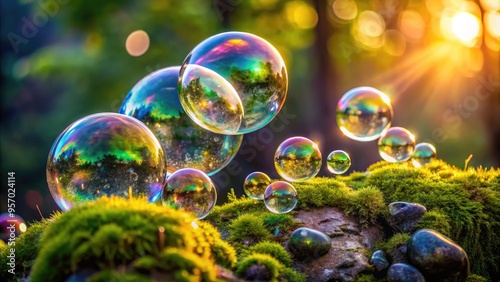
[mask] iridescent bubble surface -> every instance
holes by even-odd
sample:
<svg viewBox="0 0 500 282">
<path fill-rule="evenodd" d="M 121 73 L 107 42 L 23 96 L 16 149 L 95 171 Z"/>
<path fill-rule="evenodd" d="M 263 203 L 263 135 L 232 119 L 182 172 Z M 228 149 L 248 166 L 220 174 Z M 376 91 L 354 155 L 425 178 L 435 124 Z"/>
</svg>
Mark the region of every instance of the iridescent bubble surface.
<svg viewBox="0 0 500 282">
<path fill-rule="evenodd" d="M 245 194 L 249 197 L 253 199 L 260 200 L 264 200 L 264 193 L 266 189 L 271 183 L 271 179 L 265 173 L 261 172 L 253 172 L 247 176 L 244 182 L 243 186 Z"/>
<path fill-rule="evenodd" d="M 268 210 L 273 213 L 280 214 L 287 213 L 293 210 L 297 204 L 297 192 L 293 186 L 289 183 L 284 181 L 278 181 L 270 184 L 266 189 L 264 195 L 264 202 Z"/>
<path fill-rule="evenodd" d="M 203 172 L 197 169 L 185 168 L 176 171 L 171 175 L 168 178 L 162 193 L 162 205 L 177 209 L 181 208 L 187 211 L 195 214 L 198 219 L 203 219 L 210 213 L 216 204 L 217 196 L 217 192 L 215 187 L 210 178 Z"/>
<path fill-rule="evenodd" d="M 238 94 L 243 106 L 243 118 L 240 126 L 237 130 L 238 134 L 248 133 L 262 128 L 276 116 L 282 107 L 286 98 L 288 83 L 287 71 L 283 59 L 276 49 L 267 41 L 252 34 L 241 32 L 226 32 L 208 38 L 194 48 L 184 61 L 180 73 L 181 81 L 185 81 L 185 76 L 190 75 L 185 69 L 190 65 L 199 65 L 214 71 L 230 83 Z M 209 97 L 203 96 L 201 101 L 205 100 L 208 104 Z M 181 87 L 180 96 L 186 95 Z"/>
<path fill-rule="evenodd" d="M 330 172 L 336 174 L 342 174 L 344 173 L 350 168 L 351 164 L 351 160 L 349 156 L 345 151 L 339 150 L 335 150 L 330 153 L 327 158 L 327 167 Z"/>
<path fill-rule="evenodd" d="M 411 157 L 412 162 L 415 167 L 420 167 L 431 162 L 436 159 L 437 155 L 435 147 L 432 144 L 428 143 L 420 143 L 415 146 L 415 147 L 414 151 Z"/>
<path fill-rule="evenodd" d="M 413 134 L 405 128 L 397 127 L 392 127 L 384 133 L 378 141 L 378 148 L 380 156 L 386 161 L 391 162 L 402 162 L 410 159 L 414 151 L 415 145 L 415 138 Z"/>
<path fill-rule="evenodd" d="M 322 162 L 322 158 L 321 153 L 317 145 L 312 141 L 303 137 L 293 137 L 282 142 L 275 153 L 274 160 L 275 167 L 279 175 L 288 181 L 295 182 L 305 181 L 317 175 L 320 170 Z"/>
<path fill-rule="evenodd" d="M 166 164 L 164 152 L 158 140 L 146 125 L 134 118 L 116 113 L 99 113 L 79 119 L 64 130 L 54 143 L 50 151 L 47 164 L 47 180 L 50 191 L 55 201 L 63 211 L 69 210 L 74 205 L 87 201 L 93 200 L 105 195 L 109 196 L 114 195 L 127 198 L 131 197 L 146 196 L 151 202 L 158 198 L 158 191 L 154 188 L 164 183 L 166 175 Z"/>
<path fill-rule="evenodd" d="M 197 168 L 211 176 L 226 166 L 236 155 L 243 139 L 243 135 L 224 135 L 214 133 L 201 127 L 191 120 L 182 107 L 179 98 L 177 90 L 178 75 L 180 67 L 171 67 L 169 68 L 161 69 L 147 76 L 138 82 L 127 95 L 120 109 L 120 113 L 135 117 L 147 125 L 160 141 L 166 155 L 168 173 L 172 173 L 182 168 Z"/>
<path fill-rule="evenodd" d="M 350 90 L 343 95 L 337 104 L 336 113 L 336 119 L 339 127 L 343 134 L 352 139 L 365 142 L 374 140 L 380 137 L 390 126 L 393 115 L 393 112 L 389 97 L 381 91 L 371 87 L 358 87 Z"/>
<path fill-rule="evenodd" d="M 205 67 L 192 64 L 194 65 L 185 65 L 182 70 L 183 74 L 179 81 L 180 101 L 186 112 L 192 120 L 202 127 L 213 132 L 223 134 L 237 134 L 242 122 L 243 114 L 243 106 L 240 98 L 231 84 L 215 72 Z"/>
<path fill-rule="evenodd" d="M 0 214 L 0 227 L 1 231 L 0 234 L 1 238 L 0 239 L 7 243 L 10 242 L 15 242 L 15 238 L 24 233 L 27 229 L 25 222 L 19 215 L 12 213 L 7 212 Z"/>
</svg>

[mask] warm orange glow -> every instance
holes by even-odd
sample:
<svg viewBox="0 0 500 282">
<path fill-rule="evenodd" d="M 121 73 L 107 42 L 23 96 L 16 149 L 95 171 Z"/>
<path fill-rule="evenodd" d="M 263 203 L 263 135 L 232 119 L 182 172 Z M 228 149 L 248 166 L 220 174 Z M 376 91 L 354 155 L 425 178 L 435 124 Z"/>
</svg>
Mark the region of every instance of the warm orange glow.
<svg viewBox="0 0 500 282">
<path fill-rule="evenodd" d="M 127 37 L 126 42 L 126 49 L 128 53 L 132 56 L 140 56 L 142 55 L 148 50 L 150 42 L 148 34 L 144 31 L 142 30 L 138 30 L 133 32 Z"/>
<path fill-rule="evenodd" d="M 400 14 L 398 24 L 401 31 L 407 39 L 412 40 L 417 40 L 422 38 L 424 34 L 425 30 L 425 22 L 422 16 L 418 12 L 410 10 L 405 10 Z"/>
<path fill-rule="evenodd" d="M 486 14 L 485 12 L 484 24 L 486 29 L 491 36 L 495 37 L 500 38 L 500 12 L 487 12 Z"/>
<path fill-rule="evenodd" d="M 354 19 L 356 16 L 358 11 L 356 3 L 352 0 L 335 0 L 335 1 L 332 6 L 334 13 L 339 19 L 348 21 Z"/>
<path fill-rule="evenodd" d="M 308 29 L 312 28 L 316 26 L 318 20 L 318 16 L 315 9 L 306 3 L 301 1 L 293 1 L 287 3 L 285 7 L 285 11 L 288 21 L 296 26 L 301 29 Z"/>
<path fill-rule="evenodd" d="M 480 23 L 478 19 L 473 15 L 467 12 L 461 12 L 457 14 L 452 18 L 451 26 L 453 34 L 463 43 L 467 45 L 473 44 L 474 40 L 479 36 L 480 32 Z"/>
</svg>

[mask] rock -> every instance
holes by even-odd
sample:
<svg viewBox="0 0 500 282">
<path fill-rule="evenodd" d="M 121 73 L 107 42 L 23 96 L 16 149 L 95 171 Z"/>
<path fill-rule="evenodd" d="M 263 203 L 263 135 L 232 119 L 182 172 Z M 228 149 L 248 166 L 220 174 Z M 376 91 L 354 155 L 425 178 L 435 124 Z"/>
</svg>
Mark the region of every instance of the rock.
<svg viewBox="0 0 500 282">
<path fill-rule="evenodd" d="M 298 210 L 294 216 L 294 220 L 300 223 L 304 227 L 312 228 L 326 234 L 330 237 L 332 242 L 330 251 L 322 257 L 315 259 L 311 259 L 295 260 L 294 268 L 306 274 L 307 280 L 311 282 L 322 281 L 352 281 L 368 268 L 369 264 L 369 258 L 365 255 L 374 244 L 383 240 L 384 234 L 381 227 L 377 225 L 367 224 L 361 228 L 355 217 L 347 216 L 341 211 L 331 207 L 308 210 Z"/>
<path fill-rule="evenodd" d="M 408 264 L 401 263 L 397 263 L 390 266 L 387 275 L 387 280 L 390 282 L 424 282 L 426 281 L 423 275 L 414 267 Z"/>
<path fill-rule="evenodd" d="M 346 258 L 344 259 L 338 263 L 337 263 L 335 267 L 339 269 L 345 268 L 349 268 L 354 266 L 355 265 L 355 261 L 353 259 L 349 258 Z"/>
<path fill-rule="evenodd" d="M 325 255 L 330 250 L 331 244 L 331 239 L 324 233 L 320 231 L 308 228 L 298 228 L 291 234 L 288 243 L 288 248 L 295 258 L 302 259 L 312 258 L 315 259 Z"/>
<path fill-rule="evenodd" d="M 453 241 L 437 231 L 427 229 L 423 229 L 416 232 L 412 235 L 408 243 L 408 258 L 410 263 L 419 269 L 428 281 L 466 281 L 469 274 L 469 260 L 465 251 Z"/>
<path fill-rule="evenodd" d="M 427 209 L 422 205 L 417 203 L 395 202 L 389 204 L 389 209 L 390 215 L 388 219 L 389 224 L 397 230 L 401 232 L 409 233 L 414 231 L 415 226 L 420 220 L 423 216 Z"/>
<path fill-rule="evenodd" d="M 65 281 L 66 282 L 84 282 L 88 280 L 93 275 L 99 272 L 100 271 L 93 269 L 89 269 L 88 268 L 84 269 L 78 270 L 72 273 Z"/>
<path fill-rule="evenodd" d="M 381 250 L 376 250 L 371 257 L 370 262 L 374 267 L 376 270 L 380 272 L 385 270 L 389 267 L 389 263 L 386 258 L 385 255 L 385 253 Z"/>
<path fill-rule="evenodd" d="M 270 281 L 272 277 L 272 276 L 269 270 L 265 265 L 257 264 L 256 264 L 249 267 L 248 268 L 245 273 L 244 279 L 247 281 Z"/>
</svg>

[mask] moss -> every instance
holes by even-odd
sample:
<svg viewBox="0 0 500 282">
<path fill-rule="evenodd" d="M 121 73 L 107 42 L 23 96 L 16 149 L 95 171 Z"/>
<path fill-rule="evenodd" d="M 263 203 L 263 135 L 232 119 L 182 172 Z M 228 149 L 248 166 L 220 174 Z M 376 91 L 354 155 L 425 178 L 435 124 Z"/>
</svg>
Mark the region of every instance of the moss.
<svg viewBox="0 0 500 282">
<path fill-rule="evenodd" d="M 306 280 L 306 276 L 303 274 L 294 270 L 294 269 L 287 267 L 282 269 L 279 275 L 279 279 L 280 281 L 289 282 L 305 282 Z"/>
<path fill-rule="evenodd" d="M 473 275 L 471 275 L 467 278 L 466 282 L 485 282 L 489 281 L 485 278 L 479 275 L 471 274 Z"/>
<path fill-rule="evenodd" d="M 216 274 L 214 269 L 215 261 L 218 256 L 213 250 L 224 253 L 233 253 L 232 263 L 234 263 L 234 251 L 230 246 L 222 244 L 214 228 L 205 223 L 198 226 L 192 223 L 195 219 L 192 215 L 157 205 L 145 204 L 143 199 L 127 200 L 113 197 L 100 199 L 74 208 L 63 214 L 44 231 L 41 241 L 41 248 L 31 274 L 31 281 L 63 281 L 74 272 L 83 269 L 93 269 L 99 272 L 94 279 L 117 281 L 144 274 L 169 275 L 179 280 L 215 281 Z M 218 242 L 219 246 L 214 246 Z"/>
<path fill-rule="evenodd" d="M 364 274 L 357 277 L 358 278 L 354 281 L 359 282 L 375 282 L 379 280 L 379 279 L 376 278 L 372 275 L 366 274 Z"/>
<path fill-rule="evenodd" d="M 280 273 L 284 268 L 282 264 L 274 258 L 268 255 L 264 254 L 252 254 L 244 259 L 239 263 L 237 267 L 236 272 L 240 277 L 245 278 L 250 281 L 262 281 L 265 277 L 265 281 L 278 281 L 278 277 Z M 255 266 L 261 266 L 264 268 L 257 268 L 254 270 L 251 268 Z M 258 274 L 253 272 L 259 272 Z M 259 277 L 256 277 L 257 274 Z"/>
<path fill-rule="evenodd" d="M 28 276 L 32 266 L 41 247 L 40 240 L 45 229 L 57 216 L 56 214 L 51 220 L 44 220 L 32 224 L 27 228 L 26 232 L 20 235 L 16 240 L 14 246 L 5 245 L 5 247 L 0 250 L 0 267 L 2 275 L 2 281 L 17 281 L 22 278 Z M 9 258 L 7 257 L 10 253 L 11 246 L 15 251 L 16 260 L 15 271 L 15 276 L 7 273 L 11 266 L 7 265 Z"/>
<path fill-rule="evenodd" d="M 388 240 L 384 242 L 377 243 L 375 249 L 380 249 L 384 251 L 387 255 L 390 262 L 394 263 L 399 262 L 404 262 L 406 259 L 406 253 L 401 253 L 401 247 L 405 246 L 410 239 L 410 235 L 403 233 L 398 233 L 393 236 Z"/>
<path fill-rule="evenodd" d="M 251 243 L 255 243 L 263 240 L 267 240 L 271 238 L 272 234 L 265 228 L 263 218 L 253 214 L 244 214 L 239 217 L 233 221 L 229 227 L 229 240 L 235 242 L 241 242 L 247 241 Z"/>
<path fill-rule="evenodd" d="M 228 268 L 233 268 L 235 265 L 237 260 L 236 253 L 235 249 L 227 242 L 222 240 L 219 232 L 210 224 L 208 222 L 198 221 L 197 225 L 201 230 L 204 234 L 206 239 L 210 245 L 211 250 L 213 258 L 218 265 Z"/>
<path fill-rule="evenodd" d="M 275 235 L 287 234 L 293 229 L 299 225 L 295 222 L 293 218 L 290 214 L 280 214 L 266 213 L 262 215 L 264 219 L 263 223 L 265 228 L 270 232 Z"/>
<path fill-rule="evenodd" d="M 419 222 L 417 223 L 416 228 L 419 229 L 430 229 L 435 230 L 445 235 L 450 236 L 451 228 L 449 221 L 446 215 L 438 211 L 427 211 Z"/>
<path fill-rule="evenodd" d="M 285 250 L 283 246 L 278 243 L 268 241 L 264 241 L 248 248 L 242 255 L 243 256 L 256 253 L 265 254 L 269 255 L 277 260 L 285 266 L 290 267 L 293 262 L 291 257 L 289 253 Z"/>
</svg>

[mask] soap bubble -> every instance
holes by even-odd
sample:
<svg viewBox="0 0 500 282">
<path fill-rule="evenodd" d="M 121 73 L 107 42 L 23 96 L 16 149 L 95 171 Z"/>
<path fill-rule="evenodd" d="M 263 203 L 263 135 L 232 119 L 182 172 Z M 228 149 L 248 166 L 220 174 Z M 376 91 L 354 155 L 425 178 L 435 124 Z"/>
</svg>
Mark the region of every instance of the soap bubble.
<svg viewBox="0 0 500 282">
<path fill-rule="evenodd" d="M 248 133 L 260 129 L 270 122 L 278 113 L 282 107 L 286 98 L 288 83 L 286 68 L 282 57 L 272 45 L 260 37 L 245 32 L 226 32 L 208 38 L 195 47 L 187 57 L 182 66 L 180 74 L 180 89 L 181 102 L 188 113 L 202 107 L 210 102 L 212 93 L 201 93 L 197 104 L 188 103 L 191 99 L 181 98 L 191 92 L 184 91 L 185 82 L 191 81 L 186 77 L 191 75 L 191 71 L 187 71 L 192 64 L 208 68 L 222 77 L 231 84 L 239 96 L 243 107 L 243 118 L 240 125 L 236 128 L 236 119 L 230 124 L 223 125 L 232 130 L 236 129 L 238 134 Z M 234 116 L 230 110 L 225 113 L 219 113 L 219 115 Z M 194 119 L 201 127 L 204 120 Z M 230 134 L 234 132 L 226 132 Z"/>
<path fill-rule="evenodd" d="M 195 168 L 212 175 L 224 168 L 236 155 L 243 139 L 243 135 L 223 135 L 214 133 L 201 127 L 191 120 L 182 107 L 179 100 L 177 89 L 178 74 L 180 67 L 170 67 L 153 72 L 138 82 L 127 95 L 120 109 L 120 113 L 132 116 L 144 122 L 158 138 L 164 150 L 167 160 L 167 173 L 172 173 L 182 168 Z"/>
<path fill-rule="evenodd" d="M 217 192 L 215 187 L 210 178 L 202 171 L 195 169 L 185 168 L 176 171 L 171 175 L 168 178 L 163 190 L 162 197 L 162 205 L 177 209 L 181 208 L 189 212 L 193 212 L 198 219 L 203 219 L 210 213 L 216 204 L 217 196 Z"/>
<path fill-rule="evenodd" d="M 264 200 L 264 193 L 269 184 L 271 184 L 271 180 L 265 173 L 259 172 L 253 172 L 247 176 L 244 182 L 243 186 L 245 194 L 249 197 L 253 199 L 260 200 Z"/>
<path fill-rule="evenodd" d="M 411 158 L 413 165 L 418 168 L 433 161 L 435 159 L 437 155 L 435 147 L 431 144 L 427 143 L 420 143 L 416 145 L 412 155 Z"/>
<path fill-rule="evenodd" d="M 274 213 L 279 214 L 287 213 L 293 210 L 297 204 L 297 192 L 293 186 L 289 183 L 284 181 L 278 181 L 270 184 L 266 189 L 264 195 L 264 201 L 266 206 L 268 210 Z"/>
<path fill-rule="evenodd" d="M 282 142 L 275 153 L 274 160 L 275 167 L 279 175 L 288 181 L 295 182 L 305 181 L 317 175 L 320 170 L 322 162 L 322 158 L 321 153 L 317 145 L 309 139 L 302 137 L 293 137 Z"/>
<path fill-rule="evenodd" d="M 183 67 L 183 75 L 179 82 L 179 87 L 181 95 L 179 95 L 180 101 L 190 118 L 202 127 L 213 132 L 223 134 L 237 134 L 241 124 L 243 116 L 243 106 L 240 98 L 231 84 L 218 74 L 210 69 L 197 65 L 187 65 Z"/>
<path fill-rule="evenodd" d="M 378 148 L 380 156 L 385 160 L 389 162 L 400 162 L 405 161 L 410 159 L 414 151 L 415 145 L 415 138 L 411 132 L 404 128 L 398 127 L 392 127 L 384 133 L 381 137 L 378 142 Z"/>
<path fill-rule="evenodd" d="M 0 234 L 1 238 L 0 239 L 7 243 L 12 237 L 12 239 L 17 237 L 26 231 L 27 227 L 24 220 L 18 215 L 13 213 L 5 213 L 0 214 L 0 227 L 1 231 Z"/>
<path fill-rule="evenodd" d="M 99 113 L 82 118 L 72 124 L 61 133 L 54 143 L 49 154 L 47 166 L 47 180 L 50 191 L 55 201 L 63 211 L 67 211 L 74 205 L 101 197 L 114 195 L 127 198 L 131 196 L 146 196 L 150 202 L 159 197 L 151 193 L 156 185 L 164 183 L 166 175 L 166 165 L 164 152 L 158 140 L 146 126 L 135 118 L 115 113 Z"/>
<path fill-rule="evenodd" d="M 349 156 L 345 151 L 339 150 L 335 150 L 330 153 L 327 158 L 327 167 L 330 172 L 336 174 L 342 174 L 344 173 L 350 168 L 351 164 L 351 160 Z"/>
<path fill-rule="evenodd" d="M 337 124 L 342 132 L 348 137 L 355 140 L 364 142 L 374 140 L 380 137 L 390 126 L 393 114 L 393 112 L 389 97 L 381 91 L 371 87 L 358 87 L 350 90 L 344 94 L 337 104 L 336 115 Z"/>
</svg>

